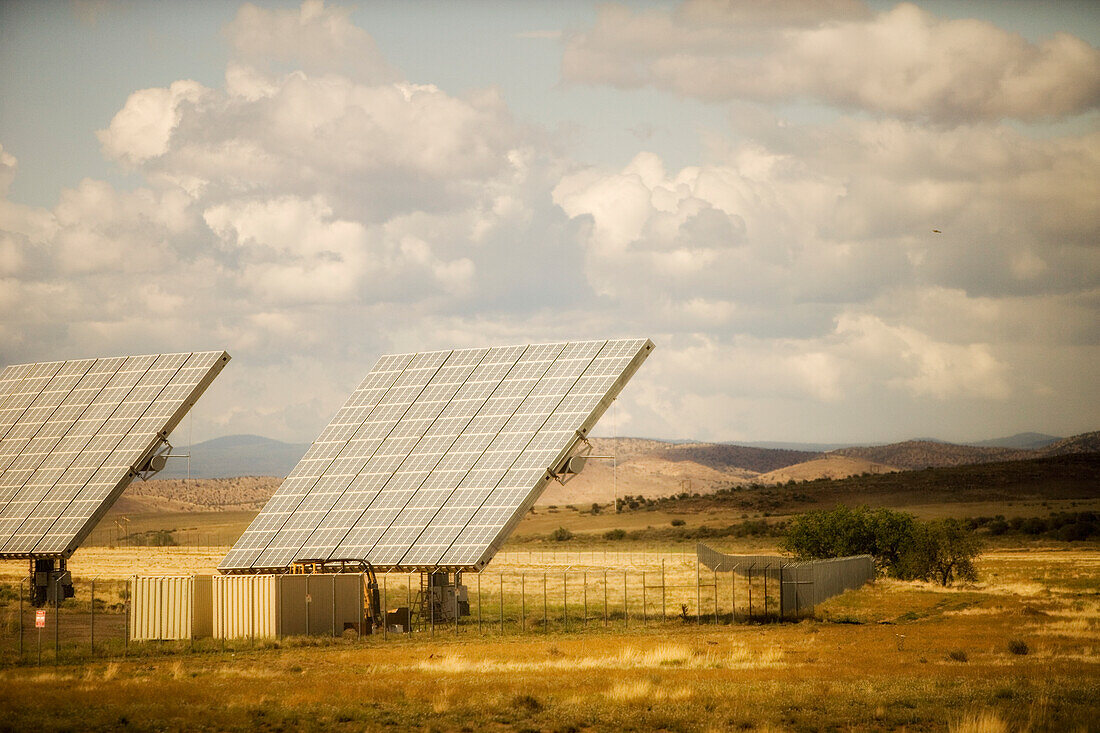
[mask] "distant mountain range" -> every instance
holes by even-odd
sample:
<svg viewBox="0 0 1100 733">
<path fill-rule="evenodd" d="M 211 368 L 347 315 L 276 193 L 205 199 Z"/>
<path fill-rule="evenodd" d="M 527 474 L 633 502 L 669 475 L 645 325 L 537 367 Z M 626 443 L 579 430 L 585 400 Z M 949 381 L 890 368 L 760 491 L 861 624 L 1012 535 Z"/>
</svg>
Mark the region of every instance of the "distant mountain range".
<svg viewBox="0 0 1100 733">
<path fill-rule="evenodd" d="M 254 435 L 231 435 L 194 444 L 190 448 L 190 478 L 226 478 L 246 476 L 270 476 L 285 477 L 299 461 L 308 448 L 309 444 L 287 443 Z M 166 469 L 157 475 L 157 479 L 180 479 L 188 477 L 188 459 L 176 458 L 169 461 Z M 175 452 L 181 454 L 189 453 L 186 446 L 176 446 Z"/>
<path fill-rule="evenodd" d="M 821 458 L 826 455 L 847 457 L 903 469 L 948 466 L 1032 458 L 1050 455 L 1100 451 L 1100 431 L 1064 438 L 1036 433 L 1026 433 L 962 445 L 926 439 L 889 444 L 822 444 L 762 442 L 736 444 L 683 441 L 663 441 L 634 438 L 600 438 L 603 450 L 614 452 L 621 465 L 640 456 L 656 456 L 670 464 L 687 462 L 723 472 L 738 468 L 753 474 L 762 474 Z M 190 478 L 228 478 L 246 476 L 286 476 L 310 447 L 304 443 L 289 443 L 254 435 L 231 435 L 194 444 L 190 449 Z M 189 476 L 187 458 L 169 460 L 169 466 L 156 478 L 179 479 Z M 177 446 L 176 453 L 186 453 L 188 448 Z"/>
</svg>

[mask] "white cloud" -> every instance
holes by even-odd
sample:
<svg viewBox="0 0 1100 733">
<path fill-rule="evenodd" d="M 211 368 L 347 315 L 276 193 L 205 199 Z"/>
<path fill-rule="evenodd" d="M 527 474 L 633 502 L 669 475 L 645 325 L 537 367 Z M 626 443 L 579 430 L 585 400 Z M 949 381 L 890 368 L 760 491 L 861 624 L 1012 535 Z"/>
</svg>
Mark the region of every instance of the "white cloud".
<svg viewBox="0 0 1100 733">
<path fill-rule="evenodd" d="M 1057 119 L 1095 109 L 1100 102 L 1100 51 L 1076 36 L 1062 32 L 1035 44 L 982 20 L 940 18 L 907 2 L 875 14 L 854 3 L 836 3 L 834 7 L 804 3 L 759 4 L 760 11 L 745 3 L 689 2 L 675 10 L 632 11 L 616 5 L 602 7 L 594 26 L 567 39 L 562 71 L 567 80 L 629 87 L 647 85 L 706 100 L 809 100 L 847 109 L 860 109 L 907 119 L 926 119 L 944 123 L 1011 118 L 1027 120 Z"/>
<path fill-rule="evenodd" d="M 289 64 L 310 72 L 336 72 L 366 83 L 392 82 L 399 78 L 399 73 L 385 61 L 371 36 L 350 21 L 350 8 L 326 6 L 322 0 L 306 0 L 299 8 L 265 9 L 248 2 L 241 6 L 236 17 L 224 31 L 237 59 L 251 65 L 270 66 L 277 64 Z"/>
<path fill-rule="evenodd" d="M 436 86 L 402 80 L 376 59 L 359 69 L 346 53 L 360 37 L 345 11 L 308 4 L 292 11 L 244 8 L 228 33 L 240 43 L 221 87 L 185 81 L 134 93 L 100 136 L 104 151 L 139 182 L 130 191 L 90 179 L 64 191 L 53 208 L 24 207 L 7 198 L 18 162 L 0 147 L 0 355 L 5 361 L 192 348 L 227 348 L 236 358 L 196 417 L 222 432 L 255 432 L 293 440 L 309 440 L 381 352 L 590 337 L 650 335 L 659 347 L 623 397 L 618 428 L 623 433 L 720 439 L 861 439 L 956 434 L 1046 428 L 1094 420 L 1086 383 L 1100 340 L 1096 283 L 1100 277 L 1100 135 L 1089 133 L 1034 138 L 990 122 L 930 128 L 918 121 L 857 116 L 814 125 L 794 125 L 766 113 L 733 116 L 729 139 L 713 134 L 704 160 L 678 168 L 644 150 L 623 166 L 593 167 L 561 158 L 548 132 L 517 123 L 498 91 L 449 94 Z M 760 44 L 778 17 L 785 37 L 907 19 L 908 15 L 874 15 L 857 3 L 691 3 L 675 11 L 623 11 L 622 51 L 706 46 L 723 55 L 731 34 Z M 308 57 L 327 42 L 337 50 L 332 61 Z M 276 47 L 299 30 L 304 40 L 284 53 Z"/>
</svg>

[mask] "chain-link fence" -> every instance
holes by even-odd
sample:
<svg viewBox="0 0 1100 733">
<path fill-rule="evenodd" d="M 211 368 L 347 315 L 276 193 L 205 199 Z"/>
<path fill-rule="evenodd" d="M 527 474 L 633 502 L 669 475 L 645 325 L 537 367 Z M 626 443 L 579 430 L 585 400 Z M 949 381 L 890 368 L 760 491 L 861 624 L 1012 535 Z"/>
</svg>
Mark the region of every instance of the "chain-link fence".
<svg viewBox="0 0 1100 733">
<path fill-rule="evenodd" d="M 125 653 L 127 645 L 128 582 L 123 579 L 74 580 L 74 597 L 38 608 L 32 606 L 28 580 L 0 585 L 0 617 L 4 626 L 0 637 L 0 659 L 4 664 L 21 663 L 49 663 Z"/>
<path fill-rule="evenodd" d="M 371 638 L 380 642 L 412 635 L 468 634 L 546 634 L 594 629 L 623 631 L 673 624 L 725 624 L 803 616 L 824 600 L 873 577 L 873 565 L 868 557 L 797 563 L 772 555 L 726 555 L 700 545 L 695 553 L 656 549 L 628 551 L 517 551 L 500 554 L 490 569 L 460 577 L 465 589 L 461 612 L 440 617 L 421 601 L 424 579 L 417 573 L 378 573 L 378 594 L 384 610 L 410 609 L 409 615 L 390 614 L 391 624 L 375 630 Z M 216 649 L 271 638 L 274 625 L 239 624 L 241 632 L 206 630 L 199 626 L 146 635 L 164 642 L 136 642 L 131 614 L 132 579 L 74 579 L 75 597 L 40 609 L 31 608 L 27 582 L 0 584 L 0 663 L 38 664 L 141 653 L 161 643 Z M 336 618 L 335 595 L 306 594 L 317 619 Z M 307 624 L 312 635 L 348 637 L 347 623 Z"/>
<path fill-rule="evenodd" d="M 773 555 L 733 555 L 718 552 L 700 543 L 696 546 L 699 562 L 714 573 L 729 573 L 731 589 L 738 575 L 743 577 L 750 593 L 754 575 L 762 582 L 764 589 L 764 614 L 769 613 L 767 587 L 770 578 L 779 618 L 798 617 L 811 614 L 817 605 L 847 590 L 858 588 L 875 577 L 874 559 L 869 555 L 864 555 L 808 561 L 796 561 L 786 557 Z"/>
</svg>

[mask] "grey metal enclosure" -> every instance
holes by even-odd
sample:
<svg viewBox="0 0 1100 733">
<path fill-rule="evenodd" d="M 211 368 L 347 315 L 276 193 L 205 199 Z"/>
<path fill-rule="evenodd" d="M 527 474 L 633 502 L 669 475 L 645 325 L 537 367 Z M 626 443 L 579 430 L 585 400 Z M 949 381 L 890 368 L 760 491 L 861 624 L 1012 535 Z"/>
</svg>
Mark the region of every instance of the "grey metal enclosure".
<svg viewBox="0 0 1100 733">
<path fill-rule="evenodd" d="M 365 628 L 364 603 L 366 599 L 364 575 L 357 573 L 340 574 L 276 575 L 276 591 L 275 600 L 279 636 L 306 635 L 338 636 L 353 629 L 357 635 L 371 632 Z"/>
</svg>

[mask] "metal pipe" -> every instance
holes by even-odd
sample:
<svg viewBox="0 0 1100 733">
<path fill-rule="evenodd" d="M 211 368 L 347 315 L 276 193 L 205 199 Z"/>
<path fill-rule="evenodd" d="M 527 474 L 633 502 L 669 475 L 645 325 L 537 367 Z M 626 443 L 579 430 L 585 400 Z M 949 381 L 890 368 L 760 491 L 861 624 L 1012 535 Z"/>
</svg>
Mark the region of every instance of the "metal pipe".
<svg viewBox="0 0 1100 733">
<path fill-rule="evenodd" d="M 479 635 L 482 631 L 482 605 L 481 582 L 481 575 L 480 571 L 477 575 L 477 594 L 478 616 L 478 627 Z"/>
<path fill-rule="evenodd" d="M 503 571 L 500 574 L 500 601 L 499 605 L 500 613 L 500 632 L 502 636 L 504 633 L 504 619 L 503 598 L 504 594 L 503 581 Z"/>
<path fill-rule="evenodd" d="M 525 596 L 525 572 L 521 572 L 521 616 L 520 627 L 521 633 L 525 633 L 526 629 L 526 619 Z"/>
<path fill-rule="evenodd" d="M 388 572 L 383 574 L 382 586 L 382 602 L 381 607 L 383 640 L 386 641 L 388 637 L 388 613 L 387 609 L 388 605 L 388 593 L 387 584 Z"/>
</svg>

